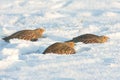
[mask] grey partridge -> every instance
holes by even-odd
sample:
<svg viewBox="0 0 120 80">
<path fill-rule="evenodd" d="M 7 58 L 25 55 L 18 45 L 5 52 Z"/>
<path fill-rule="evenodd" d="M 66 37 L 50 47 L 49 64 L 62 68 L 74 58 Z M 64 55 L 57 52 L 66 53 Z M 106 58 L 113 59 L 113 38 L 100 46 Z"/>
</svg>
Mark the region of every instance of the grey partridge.
<svg viewBox="0 0 120 80">
<path fill-rule="evenodd" d="M 75 42 L 68 42 L 62 43 L 59 42 L 55 43 L 49 46 L 43 53 L 44 54 L 50 53 L 57 54 L 75 54 L 74 43 Z"/>
<path fill-rule="evenodd" d="M 10 39 L 14 39 L 15 38 L 20 39 L 33 41 L 37 41 L 38 39 L 38 38 L 42 37 L 42 35 L 45 30 L 41 28 L 37 28 L 39 29 L 29 30 L 22 30 L 12 34 L 12 35 L 9 36 L 2 39 L 4 40 L 8 42 L 9 42 Z"/>
<path fill-rule="evenodd" d="M 106 41 L 110 38 L 106 36 L 99 36 L 92 34 L 84 34 L 82 35 L 81 35 L 72 39 L 73 40 L 65 41 L 67 42 L 72 41 L 76 43 L 78 42 L 82 42 L 86 44 L 91 43 L 101 43 L 108 42 Z"/>
</svg>

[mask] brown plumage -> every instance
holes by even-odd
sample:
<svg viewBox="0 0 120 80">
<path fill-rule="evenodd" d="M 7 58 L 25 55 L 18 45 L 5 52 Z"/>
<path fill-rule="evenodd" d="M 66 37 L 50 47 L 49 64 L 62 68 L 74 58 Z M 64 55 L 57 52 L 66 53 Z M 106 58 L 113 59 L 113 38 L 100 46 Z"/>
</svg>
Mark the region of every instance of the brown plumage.
<svg viewBox="0 0 120 80">
<path fill-rule="evenodd" d="M 2 39 L 8 42 L 9 40 L 15 38 L 20 39 L 33 41 L 37 41 L 38 39 L 38 38 L 42 37 L 42 35 L 44 31 L 44 29 L 38 28 L 39 29 L 31 30 L 22 30 L 12 34 L 12 35 L 9 36 Z"/>
<path fill-rule="evenodd" d="M 44 54 L 50 53 L 59 54 L 75 54 L 74 46 L 74 42 L 68 42 L 62 43 L 56 42 L 58 43 L 55 43 L 49 46 L 43 53 Z"/>
<path fill-rule="evenodd" d="M 110 39 L 106 36 L 99 36 L 92 34 L 85 34 L 81 35 L 77 37 L 76 37 L 69 41 L 72 41 L 76 43 L 78 42 L 82 42 L 86 44 L 91 43 L 103 43 L 108 41 L 106 40 Z M 68 40 L 67 42 L 69 42 Z"/>
</svg>

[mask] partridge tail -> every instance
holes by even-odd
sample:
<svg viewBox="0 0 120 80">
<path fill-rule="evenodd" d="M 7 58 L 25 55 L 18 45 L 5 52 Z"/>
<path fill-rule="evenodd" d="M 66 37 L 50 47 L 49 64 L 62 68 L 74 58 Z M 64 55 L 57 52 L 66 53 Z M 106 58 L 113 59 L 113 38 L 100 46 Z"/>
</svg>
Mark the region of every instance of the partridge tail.
<svg viewBox="0 0 120 80">
<path fill-rule="evenodd" d="M 45 51 L 41 54 L 46 54 L 46 49 Z"/>
<path fill-rule="evenodd" d="M 5 37 L 1 39 L 5 40 L 7 42 L 9 42 L 9 37 Z"/>
<path fill-rule="evenodd" d="M 75 42 L 72 40 L 67 40 L 69 41 L 64 41 L 67 42 Z"/>
</svg>

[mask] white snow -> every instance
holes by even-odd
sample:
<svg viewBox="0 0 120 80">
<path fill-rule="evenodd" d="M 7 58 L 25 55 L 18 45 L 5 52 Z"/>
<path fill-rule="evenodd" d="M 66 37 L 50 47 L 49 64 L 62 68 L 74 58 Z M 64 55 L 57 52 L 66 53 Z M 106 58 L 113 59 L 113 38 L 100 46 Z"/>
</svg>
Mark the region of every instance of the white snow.
<svg viewBox="0 0 120 80">
<path fill-rule="evenodd" d="M 120 80 L 120 0 L 0 0 L 0 80 Z M 43 55 L 42 52 L 50 45 L 56 42 L 61 42 L 69 40 L 75 37 L 86 33 L 90 33 L 98 35 L 105 35 L 110 38 L 107 43 L 99 44 L 84 44 L 80 42 L 75 45 L 76 54 L 70 55 L 63 55 L 51 54 Z M 27 29 L 35 29 L 37 28 L 44 28 L 45 32 L 43 35 L 44 38 L 41 38 L 36 42 L 14 39 L 10 40 L 10 43 L 3 41 L 2 38 L 11 34 L 17 31 Z"/>
</svg>

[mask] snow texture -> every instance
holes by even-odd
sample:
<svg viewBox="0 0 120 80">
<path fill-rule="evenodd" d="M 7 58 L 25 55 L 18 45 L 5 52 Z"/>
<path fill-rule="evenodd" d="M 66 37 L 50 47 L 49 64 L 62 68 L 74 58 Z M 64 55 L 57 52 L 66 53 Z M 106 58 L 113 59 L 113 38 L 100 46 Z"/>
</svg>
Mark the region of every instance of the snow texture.
<svg viewBox="0 0 120 80">
<path fill-rule="evenodd" d="M 120 80 L 120 0 L 0 0 L 0 80 Z M 61 55 L 49 54 L 45 55 L 41 53 L 50 45 L 56 42 L 61 42 L 69 40 L 74 37 L 88 33 L 99 35 L 105 35 L 110 38 L 108 42 L 101 44 L 84 44 L 80 42 L 75 45 L 76 54 L 68 55 Z M 9 44 L 1 39 L 6 36 L 8 36 L 17 31 L 27 29 L 35 29 L 38 28 L 45 28 L 45 33 L 43 34 L 44 38 L 39 38 L 38 42 L 24 41 L 26 40 L 11 39 Z"/>
</svg>

